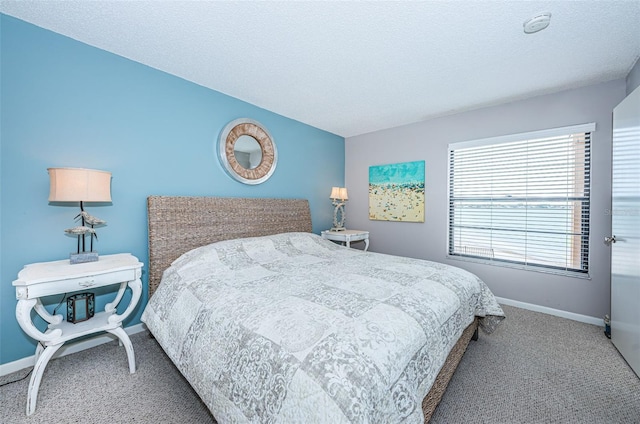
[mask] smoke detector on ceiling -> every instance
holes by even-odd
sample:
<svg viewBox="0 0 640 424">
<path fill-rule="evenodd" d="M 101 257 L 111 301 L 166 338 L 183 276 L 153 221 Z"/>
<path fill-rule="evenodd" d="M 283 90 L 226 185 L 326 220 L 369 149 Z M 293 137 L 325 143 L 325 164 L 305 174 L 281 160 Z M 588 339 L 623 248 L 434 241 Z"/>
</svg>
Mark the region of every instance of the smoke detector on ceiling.
<svg viewBox="0 0 640 424">
<path fill-rule="evenodd" d="M 550 23 L 551 13 L 546 12 L 541 14 L 540 14 L 531 18 L 524 22 L 523 26 L 525 34 L 530 34 L 538 32 L 548 27 Z"/>
</svg>

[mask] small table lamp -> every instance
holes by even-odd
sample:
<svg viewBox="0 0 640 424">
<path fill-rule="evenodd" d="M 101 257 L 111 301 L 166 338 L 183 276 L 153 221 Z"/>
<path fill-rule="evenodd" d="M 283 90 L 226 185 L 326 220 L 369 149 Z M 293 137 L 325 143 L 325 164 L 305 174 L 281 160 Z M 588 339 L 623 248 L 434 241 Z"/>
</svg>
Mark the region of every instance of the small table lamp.
<svg viewBox="0 0 640 424">
<path fill-rule="evenodd" d="M 65 230 L 65 232 L 77 237 L 77 252 L 70 255 L 70 264 L 98 261 L 98 253 L 93 251 L 93 238 L 97 236 L 93 226 L 106 224 L 107 222 L 84 212 L 84 202 L 111 202 L 111 173 L 106 171 L 76 168 L 48 168 L 50 179 L 50 187 L 49 202 L 80 202 L 80 213 L 74 218 L 81 221 L 81 225 Z M 85 246 L 85 237 L 88 233 L 90 237 L 90 249 L 87 253 Z"/>
<path fill-rule="evenodd" d="M 344 209 L 345 204 L 348 199 L 347 189 L 343 187 L 332 187 L 330 198 L 332 202 L 335 207 L 334 212 L 333 228 L 331 228 L 331 231 L 341 231 L 345 230 L 344 224 L 346 218 L 345 207 Z M 338 214 L 340 214 L 340 220 L 338 220 Z"/>
</svg>

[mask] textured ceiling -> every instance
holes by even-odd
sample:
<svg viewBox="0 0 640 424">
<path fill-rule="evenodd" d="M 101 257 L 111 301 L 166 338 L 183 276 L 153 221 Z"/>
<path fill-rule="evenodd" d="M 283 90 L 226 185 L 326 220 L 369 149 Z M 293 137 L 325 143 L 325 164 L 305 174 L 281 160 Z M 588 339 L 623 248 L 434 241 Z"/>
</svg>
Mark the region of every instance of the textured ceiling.
<svg viewBox="0 0 640 424">
<path fill-rule="evenodd" d="M 373 2 L 143 1 L 1 1 L 1 12 L 147 65 L 305 123 L 347 137 L 458 112 L 625 77 L 640 55 L 640 1 L 430 1 Z M 542 12 L 552 12 L 550 27 L 536 34 L 524 34 L 522 22 Z"/>
</svg>

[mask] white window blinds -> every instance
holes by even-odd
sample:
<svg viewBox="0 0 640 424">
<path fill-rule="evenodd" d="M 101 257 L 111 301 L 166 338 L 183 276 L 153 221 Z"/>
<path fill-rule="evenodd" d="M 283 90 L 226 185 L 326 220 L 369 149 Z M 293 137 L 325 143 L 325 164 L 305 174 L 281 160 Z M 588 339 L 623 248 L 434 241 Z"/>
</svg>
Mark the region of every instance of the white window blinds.
<svg viewBox="0 0 640 424">
<path fill-rule="evenodd" d="M 498 263 L 563 273 L 587 273 L 589 265 L 590 135 L 595 128 L 595 123 L 576 126 L 453 144 L 449 145 L 449 255 L 484 260 Z"/>
</svg>

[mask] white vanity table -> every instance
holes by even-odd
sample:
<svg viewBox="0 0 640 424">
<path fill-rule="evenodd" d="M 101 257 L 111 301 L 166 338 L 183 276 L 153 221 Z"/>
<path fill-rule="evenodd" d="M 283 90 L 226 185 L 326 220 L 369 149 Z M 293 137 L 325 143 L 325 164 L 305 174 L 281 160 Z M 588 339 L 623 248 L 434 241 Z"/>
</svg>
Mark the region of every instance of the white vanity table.
<svg viewBox="0 0 640 424">
<path fill-rule="evenodd" d="M 101 255 L 98 261 L 71 265 L 68 260 L 28 264 L 19 272 L 18 277 L 13 283 L 16 289 L 16 318 L 22 329 L 32 338 L 38 341 L 35 353 L 35 364 L 28 388 L 27 415 L 31 415 L 35 410 L 39 386 L 46 365 L 55 353 L 66 342 L 84 336 L 104 331 L 111 333 L 118 338 L 126 350 L 130 374 L 135 372 L 135 358 L 132 344 L 122 325 L 123 320 L 129 316 L 139 301 L 142 292 L 141 271 L 143 264 L 130 254 Z M 118 284 L 119 288 L 115 299 L 106 305 L 104 312 L 96 312 L 93 317 L 85 321 L 74 324 L 63 320 L 63 314 L 50 315 L 41 302 L 40 297 L 98 288 Z M 123 313 L 118 315 L 115 310 L 122 299 L 127 287 L 131 289 L 131 301 Z M 31 319 L 32 309 L 49 324 L 44 333 L 35 327 Z"/>
</svg>

